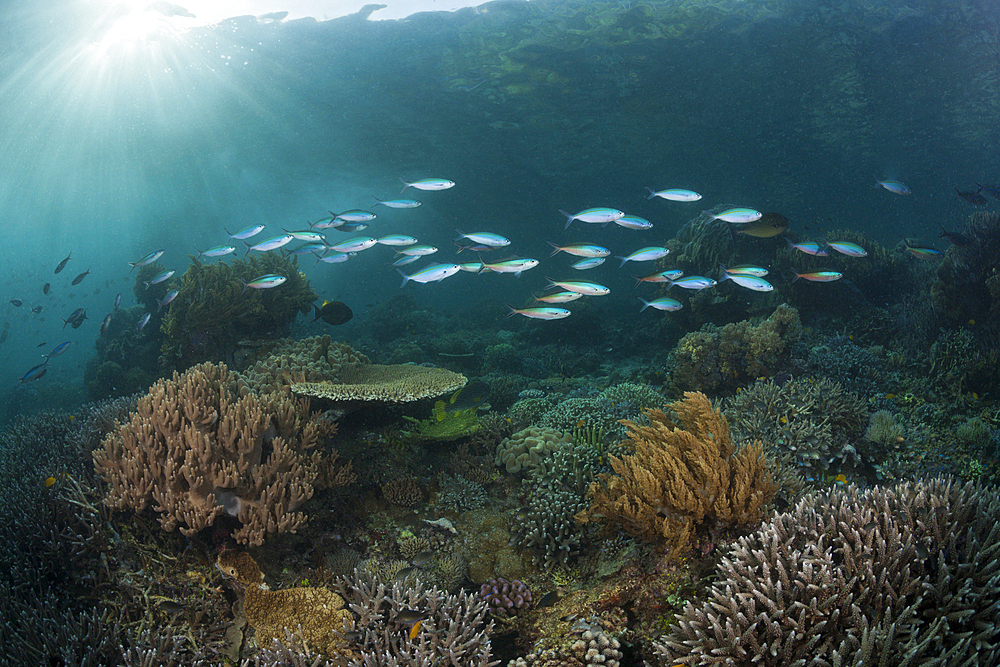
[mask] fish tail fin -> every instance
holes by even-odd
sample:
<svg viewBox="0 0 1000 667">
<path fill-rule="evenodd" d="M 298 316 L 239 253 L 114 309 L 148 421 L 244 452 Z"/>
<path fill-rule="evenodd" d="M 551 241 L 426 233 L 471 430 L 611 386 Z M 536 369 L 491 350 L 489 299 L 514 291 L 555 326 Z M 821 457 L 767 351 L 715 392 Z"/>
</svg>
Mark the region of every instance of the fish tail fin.
<svg viewBox="0 0 1000 667">
<path fill-rule="evenodd" d="M 629 257 L 617 256 L 613 256 L 616 258 L 621 260 L 621 262 L 619 268 L 621 268 L 629 261 Z"/>
<path fill-rule="evenodd" d="M 801 276 L 799 272 L 793 267 L 789 267 L 792 272 L 793 272 L 794 276 L 791 280 L 792 283 L 796 282 Z"/>
<path fill-rule="evenodd" d="M 144 289 L 148 290 L 149 286 L 150 286 L 150 282 L 148 281 L 144 281 L 145 288 Z"/>
<path fill-rule="evenodd" d="M 572 223 L 574 218 L 573 214 L 566 212 L 565 210 L 559 209 L 559 212 L 564 215 L 567 219 L 565 224 L 564 229 L 568 229 Z"/>
<path fill-rule="evenodd" d="M 505 302 L 505 304 L 509 309 L 509 311 L 507 315 L 505 315 L 505 318 L 508 318 L 516 314 L 517 310 L 515 307 L 510 304 Z"/>
<path fill-rule="evenodd" d="M 410 183 L 406 182 L 402 177 L 399 177 L 400 183 L 401 181 L 404 185 L 405 186 L 401 189 L 400 194 L 402 194 L 409 186 L 410 188 Z"/>
<path fill-rule="evenodd" d="M 561 252 L 561 248 L 556 244 L 550 241 L 546 241 L 549 245 L 553 247 L 553 250 L 549 257 L 552 257 Z"/>
<path fill-rule="evenodd" d="M 674 281 L 669 279 L 667 280 L 666 281 L 666 290 L 670 291 L 669 290 L 673 287 Z"/>
<path fill-rule="evenodd" d="M 532 306 L 533 305 L 539 302 L 540 300 L 538 296 L 533 292 L 530 293 L 534 299 Z"/>
<path fill-rule="evenodd" d="M 229 238 L 233 238 L 233 236 L 232 234 L 228 232 L 228 229 L 224 227 L 224 230 L 229 237 Z"/>
<path fill-rule="evenodd" d="M 406 275 L 402 270 L 397 268 L 397 273 L 398 271 L 402 277 L 403 275 L 403 280 L 401 284 L 401 287 L 405 286 L 406 283 L 410 280 L 410 276 Z"/>
<path fill-rule="evenodd" d="M 242 242 L 246 245 L 246 249 L 247 248 L 245 252 L 244 257 L 248 256 L 249 251 L 251 247 L 250 243 L 244 240 Z"/>
<path fill-rule="evenodd" d="M 312 303 L 315 312 L 315 316 L 313 322 L 317 321 L 320 317 L 320 308 L 314 303 Z"/>
<path fill-rule="evenodd" d="M 243 284 L 243 288 L 242 288 L 240 296 L 241 296 L 244 294 L 248 284 L 247 282 L 240 279 Z"/>
<path fill-rule="evenodd" d="M 545 289 L 550 289 L 557 286 L 554 280 L 545 275 L 545 279 L 549 282 Z"/>
<path fill-rule="evenodd" d="M 468 247 L 462 245 L 460 244 L 458 239 L 455 240 L 453 240 L 454 246 L 455 244 L 458 248 L 458 249 L 455 254 L 459 254 Z"/>
<path fill-rule="evenodd" d="M 652 198 L 656 197 L 656 192 L 651 188 L 647 186 L 646 187 L 650 194 L 645 198 L 648 200 L 652 199 Z"/>
<path fill-rule="evenodd" d="M 377 203 L 372 206 L 376 206 L 378 205 L 383 204 L 383 200 L 381 200 L 373 195 L 371 197 L 376 200 Z"/>
<path fill-rule="evenodd" d="M 649 307 L 650 303 L 650 302 L 640 297 L 636 297 L 644 304 L 643 306 L 640 310 L 640 312 L 642 312 Z"/>
<path fill-rule="evenodd" d="M 636 281 L 635 285 L 634 285 L 633 289 L 635 289 L 643 282 L 643 278 L 638 276 L 632 276 Z"/>
</svg>

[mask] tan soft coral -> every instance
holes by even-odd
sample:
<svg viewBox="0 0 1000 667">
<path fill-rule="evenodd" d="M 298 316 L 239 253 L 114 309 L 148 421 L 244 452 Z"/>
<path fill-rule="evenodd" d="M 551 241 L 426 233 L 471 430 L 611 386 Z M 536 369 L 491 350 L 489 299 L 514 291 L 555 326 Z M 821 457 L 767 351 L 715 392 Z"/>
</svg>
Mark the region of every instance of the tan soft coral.
<svg viewBox="0 0 1000 667">
<path fill-rule="evenodd" d="M 663 545 L 675 556 L 686 548 L 698 525 L 707 522 L 717 526 L 745 525 L 759 520 L 765 507 L 777 490 L 772 480 L 770 462 L 764 457 L 760 443 L 737 450 L 731 441 L 728 422 L 703 394 L 688 392 L 684 399 L 668 406 L 678 415 L 680 425 L 675 424 L 660 410 L 648 410 L 649 425 L 623 420 L 636 453 L 621 458 L 609 457 L 615 474 L 603 474 L 590 488 L 591 508 L 577 516 L 578 520 L 588 521 L 603 517 L 618 524 L 635 537 Z"/>
</svg>

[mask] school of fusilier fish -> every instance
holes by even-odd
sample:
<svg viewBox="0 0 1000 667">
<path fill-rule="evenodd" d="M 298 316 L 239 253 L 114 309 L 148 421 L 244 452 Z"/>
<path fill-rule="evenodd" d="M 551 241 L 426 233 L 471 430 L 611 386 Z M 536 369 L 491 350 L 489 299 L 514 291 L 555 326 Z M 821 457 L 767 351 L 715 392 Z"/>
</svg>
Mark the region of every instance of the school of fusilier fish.
<svg viewBox="0 0 1000 667">
<path fill-rule="evenodd" d="M 315 257 L 317 263 L 336 264 L 345 262 L 380 244 L 396 250 L 392 266 L 402 277 L 401 287 L 410 282 L 425 284 L 441 281 L 460 272 L 479 274 L 488 272 L 520 274 L 540 266 L 540 259 L 523 257 L 489 258 L 489 254 L 511 245 L 511 240 L 495 232 L 456 230 L 455 244 L 459 254 L 467 250 L 477 254 L 477 261 L 432 263 L 408 273 L 401 268 L 438 252 L 438 248 L 409 235 L 357 236 L 334 242 L 325 235 L 327 230 L 350 233 L 364 232 L 378 215 L 368 210 L 351 209 L 319 219 L 303 230 L 289 230 L 261 241 L 252 242 L 266 227 L 259 223 L 228 234 L 228 243 L 197 251 L 197 258 L 219 258 L 238 252 L 237 241 L 245 246 L 244 253 L 280 251 L 289 255 Z M 537 320 L 559 320 L 573 314 L 566 306 L 579 298 L 610 295 L 611 289 L 596 282 L 547 278 L 548 284 L 542 294 L 529 293 L 534 303 L 520 309 L 508 303 L 508 317 L 518 315 Z M 719 280 L 702 275 L 686 276 L 680 270 L 670 269 L 636 277 L 635 288 L 644 283 L 665 283 L 667 287 L 701 291 L 728 280 L 745 289 L 761 292 L 773 291 L 766 268 L 752 265 L 719 266 Z M 777 213 L 764 213 L 752 208 L 736 207 L 717 212 L 703 211 L 710 219 L 726 222 L 735 241 L 738 233 L 765 239 L 784 233 L 789 221 Z M 560 209 L 567 230 L 576 222 L 604 227 L 611 223 L 640 232 L 654 228 L 649 220 L 609 207 L 592 207 L 573 213 Z M 609 248 L 595 243 L 583 242 L 560 245 L 550 241 L 550 258 L 562 252 L 576 259 L 569 267 L 579 272 L 600 266 L 613 254 Z M 833 252 L 856 258 L 867 257 L 867 250 L 854 243 L 821 239 L 794 243 L 786 238 L 789 247 L 812 256 L 826 256 Z M 670 251 L 664 246 L 644 246 L 626 255 L 616 255 L 621 269 L 630 263 L 650 262 L 666 257 Z M 316 319 L 339 325 L 353 317 L 349 307 L 339 302 L 326 302 L 316 307 Z M 673 188 L 657 190 L 647 187 L 648 198 L 685 203 L 701 201 L 702 195 L 690 189 Z M 69 340 L 58 345 L 18 380 L 19 385 L 44 377 L 51 359 L 69 348 Z M 456 185 L 451 179 L 427 178 L 403 182 L 402 195 L 408 188 L 428 192 L 448 190 Z M 1000 186 L 978 185 L 977 191 L 956 190 L 957 196 L 973 204 L 986 204 L 982 191 L 1000 199 Z M 641 312 L 649 308 L 668 312 L 682 309 L 682 302 L 666 296 L 650 300 L 639 297 Z M 287 281 L 287 276 L 266 274 L 244 283 L 243 289 L 276 289 Z M 840 272 L 821 270 L 795 273 L 792 282 L 801 279 L 822 284 L 843 278 Z M 394 209 L 414 209 L 423 203 L 414 199 L 373 199 L 376 205 Z M 912 244 L 904 238 L 904 247 L 919 259 L 934 259 L 943 253 L 935 248 Z M 887 179 L 876 184 L 897 195 L 910 195 L 913 191 L 900 181 Z M 131 270 L 157 262 L 166 252 L 160 248 L 129 264 Z M 78 308 L 62 321 L 76 330 L 87 318 L 86 309 Z M 176 270 L 164 270 L 145 283 L 146 288 L 170 280 Z M 179 291 L 172 288 L 158 303 L 157 312 L 178 298 Z M 116 295 L 113 310 L 102 321 L 101 334 L 105 334 L 114 310 L 120 307 L 122 295 Z M 961 246 L 961 235 L 943 230 L 941 236 Z M 145 312 L 136 325 L 141 332 L 153 313 Z M 71 285 L 79 285 L 90 273 L 89 269 L 73 278 Z M 54 273 L 59 274 L 71 259 L 71 253 L 56 266 Z M 21 308 L 23 300 L 11 297 L 10 304 Z M 302 242 L 297 248 L 285 248 L 294 241 Z M 48 295 L 51 285 L 45 283 L 43 293 Z M 5 328 L 0 343 L 7 339 Z M 38 305 L 31 312 L 42 312 Z"/>
</svg>

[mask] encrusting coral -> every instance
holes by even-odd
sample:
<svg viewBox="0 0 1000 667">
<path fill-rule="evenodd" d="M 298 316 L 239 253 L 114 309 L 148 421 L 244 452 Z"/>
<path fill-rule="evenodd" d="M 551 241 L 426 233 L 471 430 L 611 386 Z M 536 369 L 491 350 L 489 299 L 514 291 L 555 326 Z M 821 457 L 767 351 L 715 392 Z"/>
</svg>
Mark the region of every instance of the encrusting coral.
<svg viewBox="0 0 1000 667">
<path fill-rule="evenodd" d="M 237 518 L 242 525 L 231 534 L 241 544 L 262 545 L 265 533 L 295 531 L 307 517 L 294 509 L 313 495 L 315 488 L 344 485 L 351 481 L 350 467 L 336 468 L 337 452 L 321 453 L 323 441 L 335 432 L 335 424 L 310 413 L 308 401 L 277 392 L 258 396 L 224 366 L 205 363 L 157 382 L 137 405 L 128 422 L 117 425 L 93 454 L 97 474 L 110 484 L 104 503 L 113 508 L 143 511 L 152 502 L 165 531 L 177 529 L 189 536 L 211 525 L 224 513 Z"/>
<path fill-rule="evenodd" d="M 617 523 L 634 537 L 662 544 L 674 555 L 679 555 L 688 544 L 697 526 L 707 521 L 719 526 L 746 525 L 759 520 L 765 507 L 778 490 L 772 481 L 771 462 L 764 456 L 762 445 L 758 443 L 737 450 L 731 441 L 728 422 L 703 393 L 687 392 L 684 399 L 668 406 L 679 417 L 679 427 L 660 410 L 647 410 L 648 426 L 623 420 L 635 450 L 633 455 L 609 458 L 615 475 L 604 473 L 590 487 L 591 507 L 576 517 L 585 523 L 601 516 Z"/>
<path fill-rule="evenodd" d="M 495 462 L 497 466 L 503 466 L 509 474 L 524 471 L 530 472 L 545 468 L 545 460 L 559 443 L 572 443 L 571 434 L 551 428 L 531 426 L 516 432 L 506 438 L 497 446 Z"/>
<path fill-rule="evenodd" d="M 791 510 L 774 518 L 754 534 L 739 539 L 718 567 L 719 581 L 711 586 L 707 601 L 688 605 L 668 634 L 653 644 L 662 665 L 710 665 L 778 667 L 809 665 L 912 665 L 916 667 L 999 664 L 1000 656 L 1000 505 L 995 489 L 941 478 L 861 491 L 853 486 L 805 497 Z"/>
<path fill-rule="evenodd" d="M 247 623 L 258 632 L 258 644 L 264 645 L 263 637 L 285 639 L 287 630 L 329 657 L 347 659 L 353 655 L 346 633 L 354 626 L 353 614 L 344 607 L 344 599 L 338 594 L 323 588 L 290 588 L 271 591 L 264 582 L 264 575 L 250 555 L 244 551 L 226 550 L 219 554 L 216 564 L 221 572 L 244 586 L 243 610 Z"/>
</svg>

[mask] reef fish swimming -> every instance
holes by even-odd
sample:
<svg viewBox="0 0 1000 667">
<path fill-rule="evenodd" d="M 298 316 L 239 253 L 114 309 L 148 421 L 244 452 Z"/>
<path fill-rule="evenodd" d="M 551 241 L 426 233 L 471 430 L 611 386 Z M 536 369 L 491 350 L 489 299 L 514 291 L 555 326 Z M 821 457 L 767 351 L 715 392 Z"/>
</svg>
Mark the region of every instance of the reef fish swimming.
<svg viewBox="0 0 1000 667">
<path fill-rule="evenodd" d="M 980 193 L 982 189 L 981 187 L 975 191 L 961 191 L 957 186 L 953 186 L 956 192 L 957 196 L 970 203 L 976 205 L 985 205 L 988 203 L 986 198 Z"/>
<path fill-rule="evenodd" d="M 935 259 L 943 255 L 942 251 L 936 249 L 931 247 L 911 245 L 905 237 L 903 241 L 905 249 L 918 259 L 927 260 Z"/>
<path fill-rule="evenodd" d="M 554 307 L 531 307 L 520 309 L 516 308 L 510 304 L 506 304 L 510 310 L 506 317 L 509 317 L 518 314 L 532 319 L 549 320 L 553 320 L 562 319 L 569 316 L 572 312 L 567 309 Z"/>
<path fill-rule="evenodd" d="M 61 272 L 71 257 L 71 252 L 67 257 L 60 261 L 54 271 L 55 275 Z"/>
<path fill-rule="evenodd" d="M 834 271 L 823 271 L 799 272 L 793 268 L 792 270 L 796 277 L 791 280 L 794 282 L 800 278 L 813 282 L 830 282 L 838 280 L 843 277 L 842 273 Z"/>
<path fill-rule="evenodd" d="M 81 283 L 90 272 L 90 268 L 88 270 L 78 275 L 71 281 L 71 285 L 75 286 Z"/>
<path fill-rule="evenodd" d="M 759 219 L 744 224 L 729 222 L 729 227 L 732 237 L 735 243 L 736 235 L 741 234 L 757 238 L 770 238 L 784 233 L 788 229 L 789 222 L 787 218 L 779 213 L 769 212 L 761 214 Z"/>
<path fill-rule="evenodd" d="M 651 307 L 658 310 L 670 312 L 678 310 L 683 307 L 679 301 L 666 297 L 662 297 L 649 301 L 645 300 L 640 297 L 637 298 L 643 303 L 643 307 L 639 310 L 642 312 L 647 308 Z"/>
<path fill-rule="evenodd" d="M 430 178 L 409 182 L 405 181 L 403 178 L 398 179 L 404 184 L 401 193 L 410 187 L 424 191 L 438 191 L 448 189 L 455 186 L 455 182 L 451 180 L 438 178 Z"/>
<path fill-rule="evenodd" d="M 702 195 L 693 191 L 685 189 L 668 189 L 655 191 L 647 186 L 646 189 L 650 192 L 646 199 L 652 199 L 656 197 L 672 201 L 687 202 L 697 201 L 702 199 Z"/>
<path fill-rule="evenodd" d="M 135 262 L 129 262 L 130 267 L 130 272 L 136 268 L 145 266 L 154 262 L 164 254 L 165 250 L 160 249 L 152 252 Z"/>
<path fill-rule="evenodd" d="M 911 195 L 912 191 L 908 186 L 897 180 L 886 179 L 876 182 L 887 190 L 895 194 L 902 195 Z"/>
<path fill-rule="evenodd" d="M 397 269 L 397 270 L 403 277 L 401 287 L 411 280 L 420 283 L 438 282 L 460 271 L 459 264 L 434 264 L 412 274 L 408 275 Z"/>
<path fill-rule="evenodd" d="M 322 320 L 327 323 L 334 326 L 343 324 L 349 321 L 353 318 L 353 312 L 347 305 L 341 302 L 324 300 L 323 304 L 319 306 L 314 305 L 315 316 L 313 321 Z"/>
<path fill-rule="evenodd" d="M 710 211 L 703 211 L 712 220 L 722 220 L 728 223 L 751 223 L 761 219 L 764 213 L 750 208 L 729 208 L 717 214 Z"/>
<path fill-rule="evenodd" d="M 287 281 L 287 277 L 275 274 L 265 274 L 248 282 L 244 282 L 244 286 L 241 295 L 244 293 L 247 288 L 260 289 L 269 289 L 279 286 Z"/>
<path fill-rule="evenodd" d="M 579 220 L 587 223 L 607 225 L 609 222 L 613 222 L 625 216 L 624 212 L 617 209 L 600 207 L 583 210 L 576 214 L 572 214 L 560 208 L 559 212 L 567 218 L 565 225 L 567 230 L 574 220 Z"/>
</svg>

